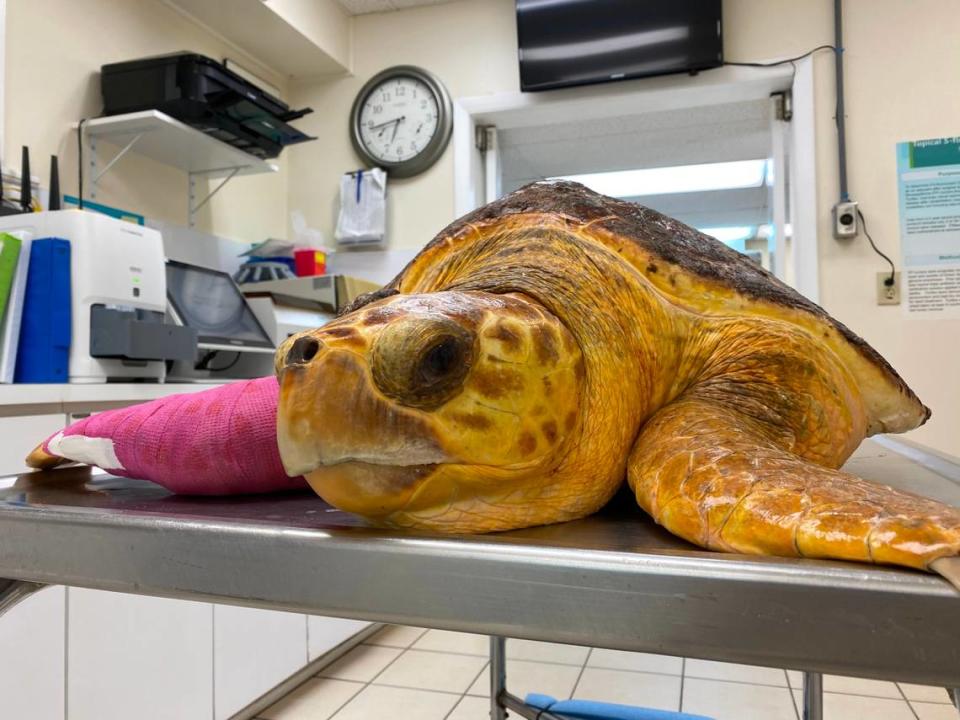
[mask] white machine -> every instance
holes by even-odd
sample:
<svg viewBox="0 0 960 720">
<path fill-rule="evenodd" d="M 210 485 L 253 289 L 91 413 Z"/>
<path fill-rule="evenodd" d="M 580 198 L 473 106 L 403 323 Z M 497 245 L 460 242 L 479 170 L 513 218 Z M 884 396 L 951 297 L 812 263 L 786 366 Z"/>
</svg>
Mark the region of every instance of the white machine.
<svg viewBox="0 0 960 720">
<path fill-rule="evenodd" d="M 268 332 L 235 283 L 229 273 L 209 267 L 169 259 L 166 264 L 168 310 L 172 320 L 196 333 L 197 355 L 184 362 L 173 363 L 169 375 L 178 382 L 219 382 L 233 378 L 259 377 L 273 373 L 273 357 L 277 344 L 273 336 Z"/>
<path fill-rule="evenodd" d="M 71 245 L 72 336 L 69 360 L 69 382 L 90 383 L 117 380 L 150 380 L 163 382 L 166 372 L 165 360 L 192 357 L 196 351 L 196 333 L 164 322 L 167 303 L 163 243 L 158 231 L 92 212 L 70 209 L 0 217 L 0 231 L 34 239 L 53 237 L 69 240 Z"/>
</svg>

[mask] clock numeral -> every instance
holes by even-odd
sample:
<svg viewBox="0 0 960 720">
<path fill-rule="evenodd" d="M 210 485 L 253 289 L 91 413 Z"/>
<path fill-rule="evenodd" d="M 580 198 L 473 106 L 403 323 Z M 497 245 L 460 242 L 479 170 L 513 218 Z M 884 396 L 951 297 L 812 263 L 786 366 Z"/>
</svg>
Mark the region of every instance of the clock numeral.
<svg viewBox="0 0 960 720">
<path fill-rule="evenodd" d="M 401 85 L 397 87 L 396 93 L 398 97 L 406 96 L 405 95 L 406 91 L 405 87 Z"/>
<path fill-rule="evenodd" d="M 373 129 L 375 124 L 373 120 L 372 119 L 368 121 L 367 126 L 368 124 L 368 129 L 372 130 Z"/>
<path fill-rule="evenodd" d="M 373 114 L 378 114 L 382 113 L 383 109 L 383 106 L 379 104 L 375 104 L 373 107 Z"/>
<path fill-rule="evenodd" d="M 420 101 L 420 109 L 426 109 L 427 107 L 427 100 L 425 99 Z"/>
<path fill-rule="evenodd" d="M 383 91 L 382 96 L 382 101 L 385 102 L 389 102 L 391 98 L 391 96 L 389 92 L 385 91 Z"/>
<path fill-rule="evenodd" d="M 410 145 L 410 150 L 415 153 L 419 152 L 419 148 L 417 146 L 415 142 L 411 142 Z"/>
</svg>

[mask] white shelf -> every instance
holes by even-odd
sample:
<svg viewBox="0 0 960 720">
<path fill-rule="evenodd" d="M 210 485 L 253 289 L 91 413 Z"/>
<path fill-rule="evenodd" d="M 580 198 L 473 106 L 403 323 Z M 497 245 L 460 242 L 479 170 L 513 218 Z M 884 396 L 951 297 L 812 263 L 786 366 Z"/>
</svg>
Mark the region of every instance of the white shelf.
<svg viewBox="0 0 960 720">
<path fill-rule="evenodd" d="M 278 166 L 233 147 L 156 110 L 149 110 L 134 113 L 91 119 L 84 123 L 83 129 L 87 142 L 102 140 L 123 148 L 140 135 L 129 150 L 192 174 L 203 174 L 209 177 L 224 177 L 234 175 L 247 175 L 277 172 Z"/>
</svg>

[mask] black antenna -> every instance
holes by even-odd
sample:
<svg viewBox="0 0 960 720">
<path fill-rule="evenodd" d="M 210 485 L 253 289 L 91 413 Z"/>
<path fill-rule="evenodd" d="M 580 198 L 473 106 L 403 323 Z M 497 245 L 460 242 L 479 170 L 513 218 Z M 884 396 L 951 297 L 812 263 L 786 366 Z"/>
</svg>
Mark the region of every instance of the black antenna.
<svg viewBox="0 0 960 720">
<path fill-rule="evenodd" d="M 51 156 L 50 171 L 48 208 L 48 211 L 55 211 L 61 209 L 61 201 L 59 181 L 58 158 L 55 154 Z"/>
<path fill-rule="evenodd" d="M 22 150 L 21 177 L 21 190 L 20 192 L 21 198 L 20 202 L 22 211 L 26 213 L 31 211 L 32 199 L 30 169 L 29 148 L 23 145 Z"/>
</svg>

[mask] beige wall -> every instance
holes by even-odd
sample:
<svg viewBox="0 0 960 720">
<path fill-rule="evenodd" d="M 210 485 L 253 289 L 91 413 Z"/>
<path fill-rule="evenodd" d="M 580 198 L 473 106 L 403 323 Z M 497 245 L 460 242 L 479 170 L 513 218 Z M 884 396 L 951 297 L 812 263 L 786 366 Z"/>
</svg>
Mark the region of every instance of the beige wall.
<svg viewBox="0 0 960 720">
<path fill-rule="evenodd" d="M 60 0 L 8 0 L 6 40 L 6 112 L 4 133 L 5 165 L 19 166 L 20 145 L 30 146 L 34 173 L 47 185 L 49 154 L 61 156 L 61 185 L 64 192 L 76 196 L 76 135 L 70 126 L 82 117 L 98 116 L 102 107 L 97 73 L 102 64 L 187 49 L 218 58 L 229 56 L 283 89 L 286 79 L 252 61 L 157 0 L 86 0 L 77 3 Z M 286 168 L 274 175 L 236 178 L 198 214 L 198 228 L 250 242 L 286 231 Z M 183 172 L 134 155 L 123 158 L 103 180 L 96 200 L 161 219 L 186 224 L 187 180 Z M 109 158 L 109 147 L 103 146 L 102 153 Z"/>
<path fill-rule="evenodd" d="M 894 145 L 899 141 L 960 133 L 960 95 L 954 91 L 960 58 L 960 4 L 953 0 L 845 0 L 848 161 L 851 193 L 861 203 L 877 244 L 899 258 L 898 219 Z M 340 173 L 360 165 L 348 142 L 348 114 L 355 94 L 369 76 L 389 64 L 416 63 L 439 73 L 455 98 L 518 90 L 513 0 L 464 0 L 451 4 L 355 19 L 355 76 L 293 89 L 295 99 L 321 110 L 307 125 L 322 139 L 290 157 L 290 208 L 302 208 L 314 225 L 332 233 L 337 183 Z M 874 275 L 886 267 L 862 238 L 842 244 L 832 239 L 829 212 L 838 195 L 832 54 L 824 51 L 815 58 L 817 133 L 816 159 L 819 212 L 821 303 L 883 353 L 934 411 L 933 419 L 911 438 L 949 453 L 960 454 L 960 382 L 957 371 L 960 348 L 960 321 L 907 320 L 901 308 L 876 306 Z M 833 41 L 832 0 L 724 0 L 725 53 L 728 60 L 755 60 L 790 56 Z M 390 243 L 395 247 L 418 247 L 454 217 L 452 149 L 448 149 L 441 161 L 423 176 L 391 183 Z"/>
<path fill-rule="evenodd" d="M 453 3 L 422 7 L 398 12 L 355 16 L 353 30 L 354 76 L 292 87 L 293 103 L 312 106 L 316 112 L 303 120 L 300 126 L 321 139 L 290 153 L 290 177 L 289 208 L 302 210 L 310 223 L 332 239 L 340 174 L 362 166 L 349 141 L 349 110 L 358 91 L 374 73 L 396 64 L 416 64 L 437 73 L 454 98 L 518 90 L 514 0 L 463 0 Z M 452 147 L 430 170 L 414 178 L 389 182 L 389 234 L 391 248 L 420 247 L 453 218 L 454 199 Z"/>
<path fill-rule="evenodd" d="M 845 85 L 849 186 L 852 197 L 860 202 L 875 242 L 899 263 L 899 225 L 895 146 L 900 141 L 955 135 L 960 131 L 960 95 L 950 89 L 956 86 L 956 69 L 960 64 L 960 4 L 953 0 L 844 0 Z M 889 267 L 871 251 L 864 236 L 850 242 L 837 242 L 831 235 L 830 209 L 838 197 L 837 148 L 834 109 L 833 59 L 831 53 L 820 53 L 814 66 L 817 91 L 817 170 L 821 305 L 869 342 L 886 357 L 934 413 L 927 425 L 910 435 L 912 439 L 951 454 L 960 454 L 960 377 L 957 372 L 960 349 L 960 321 L 907 319 L 901 307 L 877 307 L 874 274 Z M 833 40 L 831 0 L 726 0 L 724 4 L 728 60 L 790 55 Z M 752 32 L 752 27 L 767 28 L 768 32 Z"/>
</svg>

